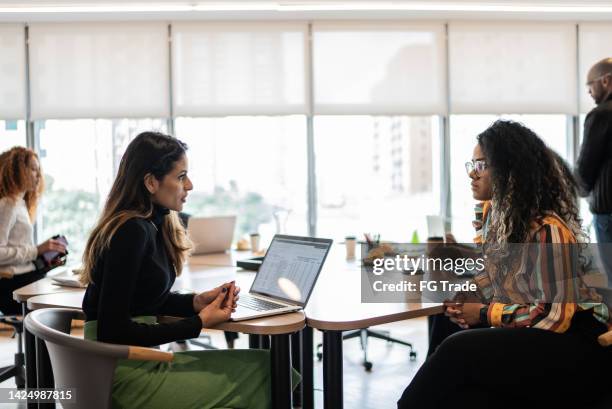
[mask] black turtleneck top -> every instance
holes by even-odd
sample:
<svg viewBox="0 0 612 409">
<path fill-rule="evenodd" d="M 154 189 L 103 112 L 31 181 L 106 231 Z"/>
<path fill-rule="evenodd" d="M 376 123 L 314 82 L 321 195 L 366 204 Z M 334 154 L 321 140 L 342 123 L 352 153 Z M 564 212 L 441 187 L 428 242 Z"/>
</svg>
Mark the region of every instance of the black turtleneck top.
<svg viewBox="0 0 612 409">
<path fill-rule="evenodd" d="M 119 227 L 111 240 L 110 246 L 96 263 L 92 272 L 92 282 L 88 285 L 83 302 L 83 308 L 87 321 L 97 320 L 97 340 L 104 342 L 144 346 L 151 346 L 199 336 L 202 326 L 201 318 L 193 310 L 193 294 L 179 294 L 170 291 L 176 277 L 175 270 L 166 252 L 161 231 L 165 216 L 169 213 L 168 209 L 155 206 L 151 219 L 132 218 Z M 170 323 L 152 325 L 137 323 L 130 319 L 135 316 L 166 315 L 186 318 Z"/>
</svg>

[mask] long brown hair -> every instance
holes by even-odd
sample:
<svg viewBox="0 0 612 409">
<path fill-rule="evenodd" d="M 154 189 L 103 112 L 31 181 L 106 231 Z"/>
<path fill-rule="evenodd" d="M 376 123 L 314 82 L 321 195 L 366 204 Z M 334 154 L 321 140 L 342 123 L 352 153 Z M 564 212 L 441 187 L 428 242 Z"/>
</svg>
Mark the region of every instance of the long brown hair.
<svg viewBox="0 0 612 409">
<path fill-rule="evenodd" d="M 97 261 L 108 248 L 115 233 L 125 222 L 133 218 L 141 218 L 145 219 L 151 217 L 153 210 L 153 205 L 150 194 L 144 184 L 144 179 L 147 174 L 152 174 L 159 182 L 172 170 L 178 160 L 186 153 L 187 147 L 184 143 L 170 136 L 155 132 L 142 132 L 129 145 L 121 160 L 118 172 L 99 220 L 89 237 L 83 256 L 83 269 L 80 275 L 80 281 L 85 284 L 92 282 L 92 271 Z M 166 250 L 175 268 L 177 275 L 181 274 L 183 264 L 191 248 L 191 244 L 176 211 L 170 211 L 170 215 L 166 216 L 161 230 Z"/>
<path fill-rule="evenodd" d="M 14 147 L 0 154 L 0 199 L 5 198 L 12 200 L 16 200 L 20 194 L 25 193 L 24 198 L 31 222 L 33 222 L 35 218 L 38 201 L 44 189 L 44 182 L 41 176 L 37 186 L 32 186 L 32 181 L 29 167 L 33 159 L 39 160 L 37 155 L 32 149 L 21 147 Z"/>
</svg>

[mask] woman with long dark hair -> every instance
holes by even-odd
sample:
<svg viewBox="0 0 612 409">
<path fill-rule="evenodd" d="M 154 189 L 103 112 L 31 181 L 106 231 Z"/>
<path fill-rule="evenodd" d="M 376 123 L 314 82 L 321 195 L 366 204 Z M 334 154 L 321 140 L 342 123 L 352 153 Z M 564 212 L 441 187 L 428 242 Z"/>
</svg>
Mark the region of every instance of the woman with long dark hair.
<svg viewBox="0 0 612 409">
<path fill-rule="evenodd" d="M 40 279 L 52 268 L 59 264 L 58 259 L 52 259 L 47 262 L 41 256 L 47 252 L 66 253 L 66 248 L 63 242 L 55 239 L 49 239 L 37 246 L 33 240 L 33 223 L 36 217 L 36 211 L 38 203 L 44 189 L 44 183 L 38 157 L 35 152 L 30 149 L 22 147 L 14 147 L 0 154 L 0 311 L 5 314 L 20 314 L 21 306 L 14 300 L 12 295 L 13 291 Z"/>
<path fill-rule="evenodd" d="M 88 285 L 83 302 L 83 309 L 86 315 L 85 338 L 107 342 L 144 346 L 151 346 L 198 337 L 203 327 L 211 327 L 228 320 L 236 304 L 238 290 L 232 282 L 200 294 L 180 294 L 169 291 L 180 273 L 191 246 L 177 215 L 193 186 L 187 172 L 186 145 L 177 139 L 160 133 L 146 132 L 140 134 L 131 142 L 122 158 L 118 172 L 99 220 L 89 237 L 83 259 L 84 267 L 80 280 Z M 270 365 L 268 352 L 261 350 L 195 351 L 177 353 L 171 365 L 139 361 L 121 361 L 116 370 L 113 385 L 113 406 L 123 408 L 268 408 L 270 404 Z M 172 323 L 156 323 L 157 315 L 184 317 Z"/>
<path fill-rule="evenodd" d="M 430 408 L 469 407 L 473 408 L 580 407 L 601 395 L 597 389 L 604 386 L 605 371 L 610 361 L 610 352 L 598 344 L 597 337 L 610 329 L 610 313 L 598 295 L 584 285 L 577 261 L 584 235 L 581 229 L 576 196 L 576 185 L 567 169 L 534 132 L 519 123 L 508 121 L 497 121 L 480 135 L 468 168 L 474 198 L 482 202 L 476 217 L 477 241 L 482 243 L 486 269 L 475 277 L 481 299 L 460 303 L 446 303 L 446 315 L 465 330 L 445 339 L 422 366 L 398 402 L 398 408 Z"/>
</svg>

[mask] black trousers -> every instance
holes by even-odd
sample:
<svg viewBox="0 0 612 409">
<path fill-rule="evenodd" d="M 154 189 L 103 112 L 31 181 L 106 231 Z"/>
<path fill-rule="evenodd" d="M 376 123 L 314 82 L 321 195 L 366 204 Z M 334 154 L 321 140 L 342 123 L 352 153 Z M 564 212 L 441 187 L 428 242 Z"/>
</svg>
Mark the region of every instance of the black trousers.
<svg viewBox="0 0 612 409">
<path fill-rule="evenodd" d="M 585 408 L 602 398 L 609 389 L 609 369 L 612 364 L 612 348 L 601 347 L 596 340 L 597 335 L 606 331 L 606 326 L 595 320 L 589 312 L 575 314 L 571 329 L 562 334 L 533 328 L 492 328 L 464 330 L 450 336 L 442 342 L 421 367 L 398 401 L 398 409 L 493 408 L 523 409 L 528 408 Z"/>
<path fill-rule="evenodd" d="M 427 357 L 431 356 L 442 342 L 451 335 L 464 330 L 454 323 L 450 321 L 450 319 L 442 313 L 436 315 L 428 316 L 429 342 Z"/>
<path fill-rule="evenodd" d="M 22 274 L 16 275 L 9 279 L 0 278 L 0 312 L 6 315 L 14 315 L 21 314 L 22 310 L 20 304 L 13 300 L 13 291 L 45 277 L 47 270 L 43 271 L 39 270 L 34 270 L 34 271 Z"/>
</svg>

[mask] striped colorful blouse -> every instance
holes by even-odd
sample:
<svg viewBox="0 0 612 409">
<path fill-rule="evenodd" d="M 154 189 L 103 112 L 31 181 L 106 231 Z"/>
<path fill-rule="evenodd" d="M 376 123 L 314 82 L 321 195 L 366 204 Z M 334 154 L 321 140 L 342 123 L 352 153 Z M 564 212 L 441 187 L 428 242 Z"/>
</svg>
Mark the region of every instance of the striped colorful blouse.
<svg viewBox="0 0 612 409">
<path fill-rule="evenodd" d="M 571 244 L 577 243 L 575 236 L 561 218 L 553 213 L 532 225 L 531 236 L 532 244 L 528 251 L 538 253 L 529 257 L 536 263 L 525 262 L 525 257 L 512 273 L 494 280 L 486 270 L 474 277 L 484 298 L 489 305 L 487 317 L 490 324 L 495 327 L 533 327 L 561 333 L 566 331 L 570 326 L 573 315 L 579 311 L 591 310 L 595 318 L 612 329 L 612 324 L 609 310 L 598 294 L 583 282 L 581 269 L 571 267 L 570 254 Z M 473 223 L 477 234 L 474 241 L 481 244 L 485 241 L 490 212 L 490 202 L 483 202 L 476 206 L 476 219 Z M 521 302 L 523 298 L 534 298 L 528 294 L 540 294 L 543 301 Z M 550 257 L 550 244 L 562 244 L 554 248 L 554 258 Z M 528 297 L 524 296 L 527 291 Z"/>
</svg>

